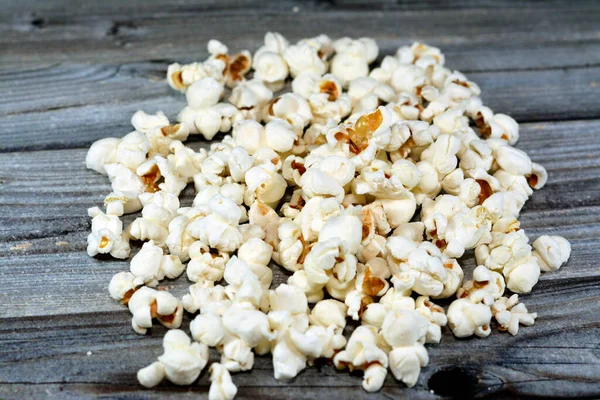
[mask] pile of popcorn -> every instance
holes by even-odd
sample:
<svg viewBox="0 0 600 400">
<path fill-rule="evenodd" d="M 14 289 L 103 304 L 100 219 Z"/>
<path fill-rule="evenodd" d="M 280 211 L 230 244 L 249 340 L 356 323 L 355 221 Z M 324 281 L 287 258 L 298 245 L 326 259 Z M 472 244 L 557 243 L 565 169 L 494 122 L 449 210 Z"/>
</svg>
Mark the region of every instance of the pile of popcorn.
<svg viewBox="0 0 600 400">
<path fill-rule="evenodd" d="M 520 325 L 532 325 L 536 317 L 516 297 L 531 291 L 543 271 L 555 271 L 570 258 L 570 242 L 559 236 L 541 236 L 531 245 L 517 218 L 528 197 L 547 182 L 546 170 L 513 146 L 519 138 L 519 126 L 509 115 L 497 114 L 481 103 L 479 87 L 462 73 L 446 68 L 441 50 L 419 43 L 402 47 L 373 67 L 380 51 L 372 38 L 330 40 L 325 34 L 290 44 L 281 34 L 267 33 L 262 48 L 231 55 L 225 45 L 213 39 L 208 44 L 209 58 L 202 62 L 169 65 L 167 76 L 168 85 L 184 94 L 187 102 L 174 125 L 161 112 L 151 115 L 138 110 L 131 119 L 134 131 L 121 138 L 105 138 L 94 143 L 87 154 L 86 166 L 109 177 L 113 190 L 104 200 L 105 210 L 90 208 L 92 221 L 87 250 L 90 256 L 105 254 L 122 259 L 130 257 L 130 240 L 145 242 L 130 264 L 130 271 L 117 273 L 109 284 L 110 295 L 131 310 L 133 329 L 142 335 L 157 322 L 170 329 L 164 338 L 164 355 L 137 373 L 140 384 L 151 388 L 166 379 L 179 386 L 193 384 L 209 361 L 209 347 L 215 347 L 222 358 L 210 366 L 210 399 L 232 399 L 238 391 L 229 374 L 252 369 L 255 355 L 272 354 L 275 379 L 291 379 L 319 359 L 330 360 L 337 368 L 364 371 L 363 388 L 371 393 L 381 388 L 389 368 L 396 379 L 411 387 L 429 361 L 425 343 L 439 343 L 445 325 L 459 338 L 490 335 L 493 318 L 498 329 L 516 335 Z M 192 284 L 181 300 L 158 286 L 163 279 L 175 279 L 185 272 Z M 192 134 L 212 140 L 220 132 L 231 132 L 198 152 L 182 143 Z M 473 249 L 478 264 L 467 281 L 457 260 Z M 178 196 L 192 182 L 197 193 L 191 207 L 181 207 Z M 289 270 L 287 283 L 272 288 L 273 267 Z M 185 311 L 193 316 L 190 336 L 180 329 Z M 125 228 L 119 217 L 142 210 L 141 215 Z M 347 339 L 343 334 L 348 318 L 358 325 Z M 454 297 L 446 311 L 434 301 Z"/>
</svg>

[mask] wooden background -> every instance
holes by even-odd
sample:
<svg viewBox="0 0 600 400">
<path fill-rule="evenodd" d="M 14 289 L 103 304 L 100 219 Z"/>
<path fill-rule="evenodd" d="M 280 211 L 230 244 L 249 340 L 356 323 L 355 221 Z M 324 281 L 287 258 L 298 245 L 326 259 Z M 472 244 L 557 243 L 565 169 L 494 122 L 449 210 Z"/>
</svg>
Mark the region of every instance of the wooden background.
<svg viewBox="0 0 600 400">
<path fill-rule="evenodd" d="M 212 37 L 224 41 L 233 51 L 258 47 L 266 30 L 280 31 L 292 41 L 322 32 L 336 38 L 346 35 L 375 37 L 385 55 L 416 39 L 443 48 L 448 66 L 462 71 L 482 86 L 484 102 L 497 112 L 509 113 L 521 123 L 520 147 L 548 169 L 550 182 L 525 205 L 521 225 L 533 239 L 542 234 L 560 234 L 572 241 L 571 261 L 558 272 L 543 275 L 533 294 L 521 298 L 528 308 L 540 315 L 534 327 L 521 329 L 516 337 L 496 332 L 487 339 L 458 340 L 446 331 L 441 344 L 428 347 L 431 361 L 414 388 L 407 389 L 389 374 L 382 392 L 370 395 L 360 388 L 361 378 L 326 366 L 308 369 L 289 383 L 274 380 L 269 357 L 257 357 L 253 371 L 232 376 L 239 389 L 239 398 L 403 398 L 546 396 L 600 397 L 600 114 L 600 1 L 444 1 L 340 0 L 297 2 L 286 0 L 276 2 L 236 0 L 191 1 L 115 0 L 80 2 L 72 0 L 0 0 L 0 319 L 0 398 L 74 398 L 100 396 L 108 398 L 159 398 L 176 394 L 194 399 L 208 390 L 207 372 L 191 388 L 163 384 L 153 390 L 142 390 L 135 378 L 137 370 L 153 361 L 161 352 L 162 326 L 143 337 L 132 332 L 129 312 L 108 298 L 107 286 L 112 274 L 129 268 L 126 262 L 92 259 L 84 252 L 90 224 L 85 209 L 99 204 L 110 189 L 106 178 L 84 168 L 84 159 L 89 143 L 106 136 L 121 136 L 130 131 L 130 115 L 139 108 L 151 113 L 161 109 L 172 118 L 185 103 L 181 95 L 169 89 L 163 78 L 170 62 L 200 60 L 206 56 L 205 42 Z M 189 283 L 184 278 L 162 284 L 181 296 Z M 473 267 L 473 256 L 460 260 L 468 271 Z M 190 204 L 194 193 L 188 188 L 183 204 Z M 275 285 L 287 277 L 277 271 Z M 207 145 L 197 140 L 194 146 Z"/>
</svg>

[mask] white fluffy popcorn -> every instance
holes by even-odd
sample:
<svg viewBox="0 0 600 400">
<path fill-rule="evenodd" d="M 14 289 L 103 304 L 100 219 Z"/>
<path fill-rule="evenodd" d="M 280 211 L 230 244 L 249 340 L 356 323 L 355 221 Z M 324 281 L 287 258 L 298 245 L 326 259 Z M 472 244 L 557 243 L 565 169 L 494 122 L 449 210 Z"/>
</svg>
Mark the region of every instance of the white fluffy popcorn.
<svg viewBox="0 0 600 400">
<path fill-rule="evenodd" d="M 128 258 L 130 253 L 129 236 L 123 230 L 123 224 L 117 216 L 104 214 L 98 207 L 93 207 L 88 210 L 88 215 L 92 217 L 91 232 L 87 238 L 88 245 L 87 252 L 92 257 L 98 254 L 109 254 L 116 258 Z"/>
<path fill-rule="evenodd" d="M 160 281 L 166 277 L 170 279 L 175 279 L 181 275 L 185 267 L 177 256 L 169 255 L 164 255 L 163 249 L 155 244 L 152 240 L 143 245 L 141 250 L 132 258 L 130 265 L 130 270 L 134 277 L 142 282 L 147 286 L 152 287 L 156 287 Z"/>
<path fill-rule="evenodd" d="M 537 313 L 529 313 L 524 304 L 518 302 L 518 295 L 514 294 L 509 298 L 503 297 L 495 301 L 492 307 L 493 314 L 498 324 L 498 329 L 501 331 L 507 331 L 513 336 L 517 334 L 519 329 L 519 325 L 532 326 L 537 318 Z"/>
<path fill-rule="evenodd" d="M 111 297 L 130 309 L 134 331 L 145 334 L 155 319 L 167 328 L 180 328 L 184 310 L 195 315 L 189 326 L 194 343 L 180 330 L 169 331 L 164 339 L 164 355 L 137 374 L 141 384 L 151 388 L 166 378 L 176 384 L 192 384 L 208 362 L 208 347 L 216 347 L 221 359 L 210 368 L 209 399 L 232 399 L 238 393 L 229 373 L 251 370 L 256 355 L 272 354 L 275 379 L 290 379 L 321 360 L 331 360 L 337 368 L 362 369 L 364 390 L 379 391 L 390 368 L 394 377 L 411 388 L 430 360 L 424 345 L 440 342 L 446 329 L 458 337 L 489 336 L 493 317 L 500 331 L 516 334 L 520 325 L 532 326 L 537 315 L 518 302 L 517 293 L 530 293 L 543 272 L 559 270 L 570 258 L 571 246 L 563 237 L 542 235 L 531 244 L 518 219 L 525 202 L 548 182 L 548 172 L 515 146 L 520 136 L 518 121 L 483 104 L 480 87 L 463 74 L 444 67 L 445 58 L 440 49 L 417 42 L 400 48 L 374 65 L 380 50 L 372 38 L 342 38 L 334 41 L 324 34 L 290 44 L 284 36 L 270 31 L 253 56 L 247 49 L 234 54 L 218 39 L 207 42 L 208 59 L 184 65 L 173 63 L 167 69 L 167 83 L 185 96 L 186 104 L 172 124 L 164 113 L 135 112 L 130 121 L 135 130 L 120 138 L 104 138 L 91 145 L 85 161 L 87 168 L 108 176 L 112 190 L 104 199 L 105 212 L 94 206 L 87 211 L 92 219 L 88 255 L 109 254 L 117 259 L 130 257 L 129 238 L 146 242 L 129 263 L 129 271 L 114 274 L 107 289 Z M 184 273 L 192 284 L 180 301 L 164 287 L 156 288 L 164 278 L 175 279 Z M 343 335 L 348 318 L 361 322 L 348 339 Z M 200 134 L 212 143 L 184 144 L 190 134 Z M 119 217 L 141 211 L 127 228 Z M 449 298 L 447 312 L 433 301 Z M 475 252 L 476 268 L 461 268 L 470 265 L 471 249 Z M 290 272 L 286 278 L 276 272 L 280 267 Z M 191 207 L 186 196 L 196 190 Z"/>
<path fill-rule="evenodd" d="M 132 315 L 132 327 L 137 333 L 144 334 L 152 327 L 152 320 L 157 319 L 164 327 L 177 329 L 181 326 L 183 313 L 183 307 L 180 301 L 170 293 L 165 291 L 158 291 L 144 286 L 134 292 L 128 303 L 128 307 Z"/>
<path fill-rule="evenodd" d="M 232 400 L 237 393 L 237 387 L 234 385 L 229 372 L 222 364 L 214 363 L 210 367 L 210 381 L 211 383 L 208 396 L 209 400 Z"/>
<path fill-rule="evenodd" d="M 552 236 L 544 235 L 541 236 L 533 242 L 533 256 L 537 258 L 540 267 L 542 271 L 556 271 L 569 259 L 571 252 L 571 245 L 566 239 L 560 236 Z"/>
<path fill-rule="evenodd" d="M 137 375 L 139 382 L 144 386 L 150 388 L 156 386 L 165 378 L 177 385 L 188 385 L 194 382 L 198 377 L 208 362 L 208 346 L 196 342 L 192 342 L 188 336 L 182 331 L 177 329 L 168 332 L 165 336 L 163 342 L 164 353 L 158 357 L 158 361 L 139 371 Z"/>
<path fill-rule="evenodd" d="M 374 392 L 380 389 L 387 374 L 388 361 L 388 357 L 385 352 L 377 344 L 377 331 L 373 326 L 363 325 L 355 329 L 347 343 L 346 349 L 336 354 L 333 359 L 335 366 L 339 369 L 348 368 L 363 370 L 364 374 L 362 386 L 367 391 Z"/>
<path fill-rule="evenodd" d="M 150 240 L 159 246 L 163 246 L 169 234 L 168 227 L 173 218 L 175 217 L 180 205 L 179 200 L 175 195 L 161 191 L 154 193 L 145 193 L 139 196 L 139 198 L 143 206 L 141 218 L 137 218 L 128 228 L 128 232 L 133 239 L 145 241 Z"/>
</svg>

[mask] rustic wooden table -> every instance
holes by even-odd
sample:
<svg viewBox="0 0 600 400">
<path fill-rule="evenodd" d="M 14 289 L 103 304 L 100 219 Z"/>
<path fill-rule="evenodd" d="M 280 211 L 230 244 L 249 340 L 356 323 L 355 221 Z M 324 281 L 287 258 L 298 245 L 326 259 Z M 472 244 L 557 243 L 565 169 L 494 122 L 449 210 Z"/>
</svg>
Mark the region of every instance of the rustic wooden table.
<svg viewBox="0 0 600 400">
<path fill-rule="evenodd" d="M 533 294 L 521 298 L 539 317 L 534 327 L 521 329 L 516 337 L 495 332 L 489 339 L 458 340 L 446 331 L 441 344 L 428 347 L 431 361 L 414 388 L 407 389 L 389 376 L 381 393 L 369 395 L 360 389 L 360 378 L 327 366 L 307 369 L 290 383 L 274 380 L 269 357 L 258 357 L 252 372 L 233 375 L 241 398 L 294 398 L 298 399 L 408 397 L 417 398 L 539 396 L 600 397 L 600 99 L 600 2 L 563 1 L 537 2 L 485 1 L 485 6 L 468 0 L 449 2 L 339 0 L 305 2 L 228 0 L 203 2 L 146 0 L 87 2 L 71 0 L 1 0 L 0 5 L 0 301 L 0 398 L 74 398 L 100 396 L 109 398 L 194 397 L 208 390 L 207 372 L 191 388 L 163 384 L 151 391 L 137 385 L 135 373 L 161 353 L 162 327 L 143 337 L 132 332 L 129 312 L 110 299 L 106 289 L 112 274 L 127 269 L 127 262 L 91 259 L 85 251 L 90 222 L 85 209 L 98 204 L 110 190 L 106 178 L 83 168 L 88 144 L 104 136 L 122 136 L 128 132 L 131 113 L 139 109 L 154 112 L 160 109 L 173 118 L 185 101 L 165 84 L 164 75 L 169 62 L 204 59 L 206 40 L 217 37 L 235 50 L 257 48 L 266 30 L 279 31 L 292 40 L 322 32 L 333 36 L 373 36 L 387 55 L 400 45 L 420 40 L 443 48 L 449 66 L 463 71 L 482 87 L 484 101 L 494 110 L 510 114 L 522 124 L 519 146 L 549 170 L 549 183 L 533 196 L 522 213 L 522 225 L 532 239 L 542 234 L 560 234 L 572 241 L 572 258 L 559 272 L 543 275 Z M 166 284 L 177 294 L 184 294 L 188 284 L 184 278 Z M 473 256 L 460 260 L 467 270 L 473 267 Z M 185 192 L 184 205 L 192 202 L 192 189 Z M 284 273 L 276 272 L 275 284 L 285 280 Z"/>
</svg>

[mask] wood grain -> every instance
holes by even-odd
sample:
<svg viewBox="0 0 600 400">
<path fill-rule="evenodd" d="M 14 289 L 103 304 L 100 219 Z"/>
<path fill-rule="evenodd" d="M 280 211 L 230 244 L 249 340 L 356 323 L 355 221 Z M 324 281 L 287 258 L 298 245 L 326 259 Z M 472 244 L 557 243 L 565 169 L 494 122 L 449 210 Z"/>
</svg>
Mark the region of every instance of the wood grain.
<svg viewBox="0 0 600 400">
<path fill-rule="evenodd" d="M 118 66 L 74 64 L 64 65 L 47 65 L 38 69 L 10 70 L 0 75 L 0 90 L 4 95 L 0 100 L 0 108 L 7 112 L 0 127 L 0 152 L 86 147 L 96 140 L 108 136 L 122 136 L 132 130 L 130 123 L 131 114 L 140 109 L 153 113 L 161 109 L 172 121 L 186 102 L 181 94 L 170 89 L 164 80 L 167 63 L 136 63 Z M 558 120 L 567 118 L 574 119 L 600 118 L 600 67 L 562 70 L 477 72 L 469 74 L 469 78 L 481 85 L 483 102 L 495 111 L 509 114 L 521 122 Z M 47 88 L 40 93 L 39 86 Z"/>
<path fill-rule="evenodd" d="M 0 0 L 0 207 L 0 399 L 47 398 L 194 398 L 207 396 L 208 372 L 192 387 L 179 387 L 166 383 L 147 391 L 136 383 L 135 372 L 161 354 L 162 326 L 141 337 L 130 330 L 130 313 L 107 296 L 109 277 L 129 267 L 127 261 L 89 258 L 85 252 L 90 223 L 85 209 L 99 204 L 110 189 L 105 177 L 84 169 L 86 146 L 104 136 L 122 136 L 130 131 L 130 115 L 138 109 L 175 116 L 184 103 L 180 94 L 169 89 L 163 79 L 169 62 L 204 59 L 207 39 L 217 37 L 235 50 L 259 47 L 266 29 L 279 31 L 292 40 L 322 31 L 336 38 L 346 35 L 375 37 L 383 54 L 392 54 L 398 46 L 417 40 L 442 47 L 449 67 L 461 70 L 482 87 L 484 102 L 497 112 L 509 113 L 521 123 L 521 139 L 518 146 L 547 168 L 550 182 L 530 199 L 519 218 L 531 239 L 543 234 L 560 234 L 572 241 L 572 259 L 556 273 L 543 274 L 533 293 L 520 299 L 539 316 L 534 327 L 523 327 L 515 337 L 495 332 L 489 339 L 458 340 L 446 329 L 441 344 L 428 347 L 431 361 L 414 388 L 407 389 L 389 374 L 381 393 L 369 394 L 360 389 L 361 376 L 322 365 L 308 369 L 288 383 L 274 380 L 270 357 L 257 357 L 253 371 L 233 375 L 241 399 L 271 398 L 324 399 L 333 397 L 359 399 L 392 398 L 438 399 L 445 398 L 569 397 L 600 398 L 600 249 L 600 35 L 598 28 L 600 5 L 597 1 L 500 1 L 333 0 L 325 1 L 177 0 L 169 2 L 145 0 L 87 2 L 76 0 Z M 185 277 L 160 283 L 177 295 L 185 293 L 190 282 Z M 476 264 L 471 253 L 459 260 L 468 275 Z M 275 285 L 288 279 L 280 267 L 274 266 Z M 190 186 L 182 197 L 183 204 L 191 204 L 194 194 Z M 206 147 L 207 142 L 195 137 L 191 146 Z"/>
<path fill-rule="evenodd" d="M 352 8 L 333 9 L 325 2 L 294 3 L 285 1 L 275 8 L 262 1 L 256 7 L 229 7 L 235 2 L 226 2 L 223 7 L 215 7 L 174 4 L 168 7 L 153 3 L 144 7 L 140 1 L 133 3 L 131 12 L 110 13 L 110 5 L 73 5 L 81 2 L 66 3 L 64 7 L 42 7 L 37 11 L 18 6 L 14 14 L 7 14 L 4 23 L 0 24 L 0 55 L 4 63 L 19 66 L 62 61 L 127 62 L 147 60 L 187 60 L 206 55 L 206 40 L 216 37 L 228 44 L 232 50 L 257 47 L 267 29 L 280 32 L 293 41 L 306 37 L 306 32 L 323 32 L 335 38 L 346 36 L 373 36 L 384 52 L 393 52 L 399 45 L 418 40 L 443 47 L 454 68 L 467 71 L 485 68 L 504 60 L 510 60 L 503 68 L 521 68 L 581 66 L 598 63 L 597 52 L 576 51 L 580 46 L 596 48 L 598 43 L 597 21 L 600 15 L 599 3 L 577 2 L 552 6 L 508 7 L 490 10 L 475 8 L 457 9 L 440 9 L 433 7 L 426 10 L 414 11 L 382 9 L 376 6 L 357 10 Z M 463 49 L 478 49 L 472 57 L 462 58 Z M 516 54 L 496 52 L 495 47 L 506 49 Z"/>
</svg>

